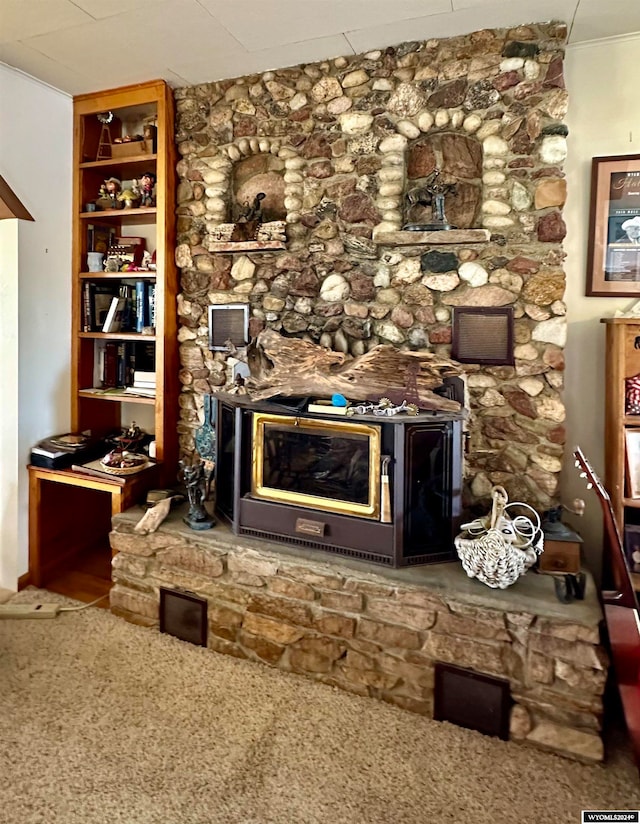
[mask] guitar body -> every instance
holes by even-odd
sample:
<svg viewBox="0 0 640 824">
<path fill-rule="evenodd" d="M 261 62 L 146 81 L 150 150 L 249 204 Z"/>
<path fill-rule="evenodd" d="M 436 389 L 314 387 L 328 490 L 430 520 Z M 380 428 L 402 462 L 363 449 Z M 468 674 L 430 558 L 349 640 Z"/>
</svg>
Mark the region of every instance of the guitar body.
<svg viewBox="0 0 640 824">
<path fill-rule="evenodd" d="M 601 598 L 606 624 L 615 677 L 625 718 L 626 727 L 631 741 L 637 766 L 640 770 L 640 614 L 636 596 L 627 565 L 619 530 L 614 515 L 609 495 L 579 448 L 574 453 L 576 464 L 582 470 L 581 475 L 596 492 L 601 504 L 607 541 L 605 560 L 615 589 L 601 592 Z"/>
</svg>

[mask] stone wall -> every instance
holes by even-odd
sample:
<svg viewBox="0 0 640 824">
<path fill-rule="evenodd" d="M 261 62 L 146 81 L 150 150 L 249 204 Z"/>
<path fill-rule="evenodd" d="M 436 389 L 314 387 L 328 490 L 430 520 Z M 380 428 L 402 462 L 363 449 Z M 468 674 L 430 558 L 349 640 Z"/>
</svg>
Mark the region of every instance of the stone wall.
<svg viewBox="0 0 640 824">
<path fill-rule="evenodd" d="M 583 760 L 602 760 L 603 752 L 600 731 L 607 658 L 599 642 L 600 608 L 590 579 L 586 601 L 563 606 L 556 601 L 551 578 L 530 573 L 506 591 L 495 591 L 468 579 L 458 563 L 377 574 L 364 564 L 318 561 L 305 552 L 284 552 L 278 544 L 243 542 L 221 524 L 207 533 L 195 533 L 181 523 L 182 511 L 173 512 L 157 532 L 144 537 L 132 531 L 143 510 L 135 509 L 114 517 L 111 544 L 114 550 L 111 607 L 115 613 L 152 627 L 158 624 L 160 587 L 192 592 L 208 601 L 208 647 L 215 651 L 260 662 L 364 696 L 369 696 L 432 718 L 435 661 L 447 662 L 509 680 L 513 702 L 509 734 L 514 740 Z"/>
<path fill-rule="evenodd" d="M 453 306 L 513 306 L 515 318 L 515 366 L 468 366 L 470 448 L 466 460 L 466 503 L 487 499 L 492 485 L 501 483 L 513 497 L 543 509 L 555 502 L 564 447 L 563 352 L 566 334 L 563 259 L 566 134 L 567 95 L 563 79 L 564 24 L 540 24 L 505 30 L 486 30 L 450 39 L 408 43 L 378 51 L 177 90 L 178 200 L 177 262 L 182 274 L 178 301 L 182 391 L 179 432 L 182 455 L 194 452 L 194 433 L 202 418 L 202 395 L 229 382 L 229 364 L 223 353 L 208 351 L 207 305 L 249 302 L 251 336 L 267 326 L 357 356 L 380 342 L 450 354 Z M 409 219 L 425 219 L 407 209 L 406 193 L 425 183 L 436 167 L 457 190 L 444 198 L 449 220 L 464 228 L 484 228 L 492 234 L 487 242 L 398 246 L 383 240 Z M 237 219 L 240 207 L 258 191 L 266 192 L 269 218 L 287 220 L 286 251 L 222 253 L 210 251 L 219 226 Z"/>
</svg>

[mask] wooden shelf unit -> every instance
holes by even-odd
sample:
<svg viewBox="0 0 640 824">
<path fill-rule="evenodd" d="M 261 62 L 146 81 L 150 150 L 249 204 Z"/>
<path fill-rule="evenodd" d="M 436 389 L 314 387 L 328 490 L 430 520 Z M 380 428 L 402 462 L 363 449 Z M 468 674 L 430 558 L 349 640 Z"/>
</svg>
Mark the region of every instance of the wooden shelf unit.
<svg viewBox="0 0 640 824">
<path fill-rule="evenodd" d="M 141 501 L 149 488 L 176 483 L 178 452 L 177 422 L 178 412 L 177 271 L 174 258 L 176 162 L 173 94 L 165 82 L 160 80 L 74 97 L 73 118 L 74 133 L 73 166 L 71 390 L 71 430 L 77 432 L 89 430 L 96 436 L 108 435 L 132 423 L 132 409 L 147 410 L 147 420 L 152 420 L 158 466 L 153 471 L 126 479 L 98 478 L 69 469 L 58 470 L 29 466 L 30 489 L 29 512 L 30 558 L 29 581 L 41 587 L 72 569 L 74 556 L 80 561 L 88 551 L 107 552 L 111 516 Z M 155 333 L 83 331 L 84 285 L 93 281 L 114 284 L 141 280 L 155 284 Z M 118 393 L 100 394 L 90 391 L 95 386 L 97 347 L 104 341 L 137 341 L 154 347 L 156 386 L 156 399 Z M 114 226 L 116 236 L 145 234 L 148 249 L 156 254 L 156 271 L 87 272 L 88 228 L 90 224 Z M 156 175 L 156 206 L 87 212 L 85 204 L 97 201 L 101 183 L 112 176 L 127 182 L 149 171 Z M 103 127 L 96 115 L 105 112 L 114 113 L 109 127 L 112 139 L 153 120 L 157 128 L 155 152 L 96 160 Z M 151 425 L 142 427 L 151 433 Z"/>
<path fill-rule="evenodd" d="M 600 321 L 606 325 L 606 351 L 605 372 L 607 381 L 605 395 L 605 485 L 610 496 L 614 512 L 622 537 L 627 524 L 640 524 L 640 511 L 636 514 L 634 510 L 640 509 L 640 498 L 631 497 L 626 454 L 626 431 L 640 428 L 640 415 L 627 414 L 625 392 L 625 380 L 640 374 L 640 318 L 606 318 Z"/>
<path fill-rule="evenodd" d="M 176 297 L 177 291 L 177 272 L 174 259 L 175 229 L 175 187 L 174 108 L 172 91 L 162 80 L 74 97 L 74 184 L 73 259 L 72 428 L 75 432 L 90 429 L 97 433 L 105 433 L 132 422 L 124 418 L 122 403 L 152 403 L 157 460 L 162 464 L 162 482 L 174 483 L 177 470 L 177 425 L 178 365 Z M 142 335 L 131 331 L 108 333 L 82 331 L 82 290 L 85 283 L 92 280 L 109 282 L 145 280 L 156 284 L 156 319 L 154 336 Z M 154 344 L 157 388 L 155 402 L 130 396 L 98 395 L 85 391 L 93 387 L 95 340 L 137 341 Z M 128 228 L 146 224 L 151 225 L 155 243 L 156 272 L 86 272 L 87 227 L 90 223 L 114 225 L 118 233 L 135 234 Z M 157 151 L 151 154 L 140 154 L 96 160 L 101 128 L 97 113 L 112 111 L 114 116 L 110 128 L 113 137 L 117 136 L 121 124 L 155 117 L 157 128 Z M 84 204 L 96 200 L 101 182 L 111 176 L 128 181 L 146 172 L 156 174 L 156 206 L 87 212 Z"/>
</svg>

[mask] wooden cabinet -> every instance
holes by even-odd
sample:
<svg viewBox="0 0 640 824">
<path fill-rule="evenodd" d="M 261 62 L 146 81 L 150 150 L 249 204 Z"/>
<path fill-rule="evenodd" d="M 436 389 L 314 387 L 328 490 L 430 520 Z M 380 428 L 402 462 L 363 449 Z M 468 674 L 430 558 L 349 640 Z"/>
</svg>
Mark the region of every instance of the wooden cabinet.
<svg viewBox="0 0 640 824">
<path fill-rule="evenodd" d="M 128 478 L 98 478 L 69 469 L 30 468 L 30 580 L 43 587 L 89 553 L 98 550 L 105 560 L 108 577 L 110 516 L 140 501 L 149 487 L 176 483 L 178 450 L 177 423 L 178 406 L 177 273 L 174 257 L 175 231 L 175 188 L 174 105 L 172 91 L 162 80 L 74 97 L 73 196 L 71 293 L 72 300 L 71 357 L 71 429 L 76 432 L 89 430 L 100 437 L 135 423 L 155 437 L 157 468 Z M 154 296 L 153 312 L 142 322 L 129 323 L 105 332 L 102 318 L 95 317 L 94 294 L 129 294 L 138 287 L 147 300 L 150 293 Z M 148 252 L 153 254 L 155 264 L 140 270 L 123 271 L 124 263 L 106 269 L 87 260 L 98 240 L 109 246 L 111 237 L 122 238 L 121 248 L 135 244 L 126 238 L 142 238 Z M 115 177 L 123 190 L 132 188 L 145 175 L 155 176 L 153 199 L 131 204 L 97 203 L 104 182 Z M 146 379 L 155 384 L 155 396 L 135 396 L 124 392 L 135 366 L 153 374 Z M 106 393 L 104 384 L 106 351 L 117 358 L 116 383 Z M 116 144 L 115 139 L 146 132 L 145 140 Z M 144 367 L 138 359 L 144 353 Z"/>
<path fill-rule="evenodd" d="M 168 483 L 175 482 L 177 459 L 177 410 L 178 372 L 176 300 L 177 277 L 174 259 L 175 167 L 173 95 L 164 82 L 156 81 L 74 98 L 74 196 L 72 298 L 72 430 L 105 434 L 134 421 L 155 435 L 157 460 L 162 464 L 160 475 Z M 97 235 L 108 236 L 109 229 L 116 238 L 142 238 L 148 252 L 155 253 L 155 270 L 88 272 L 87 256 Z M 149 294 L 154 295 L 155 318 L 128 325 L 116 332 L 103 332 L 101 322 L 90 323 L 86 314 L 96 290 L 141 294 L 149 312 Z M 133 182 L 150 173 L 156 177 L 154 204 L 88 211 L 97 202 L 102 184 L 111 177 L 121 182 L 121 191 L 135 189 Z M 156 398 L 127 395 L 122 387 L 132 379 L 123 373 L 137 360 L 137 368 L 155 372 Z M 117 358 L 116 375 L 106 395 L 103 386 L 105 349 L 109 362 Z M 117 145 L 112 142 L 127 135 L 144 134 L 146 129 L 149 139 Z"/>
<path fill-rule="evenodd" d="M 636 407 L 632 393 L 627 392 L 631 387 L 628 380 L 640 375 L 640 318 L 606 318 L 601 321 L 606 324 L 605 460 L 605 486 L 610 496 L 615 516 L 623 537 L 628 546 L 629 535 L 640 531 L 640 404 Z"/>
</svg>

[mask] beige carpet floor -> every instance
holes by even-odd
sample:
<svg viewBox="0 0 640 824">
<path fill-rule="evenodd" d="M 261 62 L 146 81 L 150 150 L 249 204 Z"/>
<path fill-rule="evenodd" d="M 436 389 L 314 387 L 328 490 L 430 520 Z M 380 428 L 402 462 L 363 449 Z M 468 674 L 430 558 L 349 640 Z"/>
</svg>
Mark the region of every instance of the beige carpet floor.
<svg viewBox="0 0 640 824">
<path fill-rule="evenodd" d="M 134 626 L 96 607 L 46 620 L 0 620 L 0 824 L 286 824 L 422 824 L 444 822 L 483 824 L 577 824 L 582 809 L 640 810 L 640 782 L 625 748 L 615 748 L 607 765 L 588 766 L 422 717 L 252 663 L 213 653 L 148 629 Z M 19 600 L 67 601 L 55 595 L 26 591 L 15 596 Z"/>
</svg>

